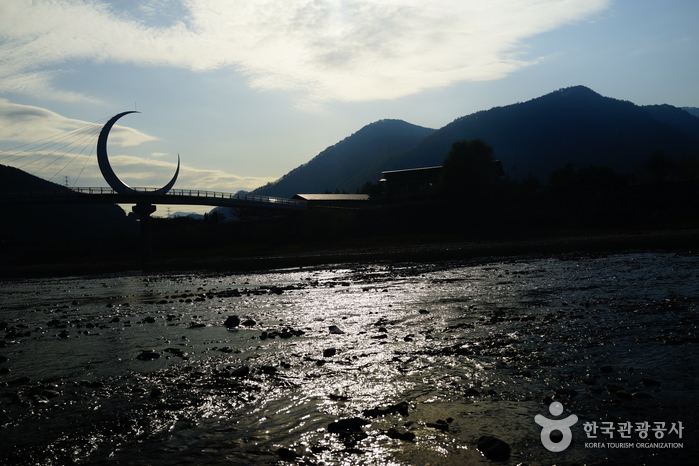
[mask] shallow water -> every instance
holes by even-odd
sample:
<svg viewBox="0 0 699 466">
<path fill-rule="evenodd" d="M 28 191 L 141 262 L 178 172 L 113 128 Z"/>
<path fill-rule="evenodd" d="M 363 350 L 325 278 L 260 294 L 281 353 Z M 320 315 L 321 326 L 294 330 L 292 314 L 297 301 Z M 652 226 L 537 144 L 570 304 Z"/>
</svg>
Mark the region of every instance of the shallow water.
<svg viewBox="0 0 699 466">
<path fill-rule="evenodd" d="M 511 446 L 511 458 L 502 464 L 593 464 L 609 457 L 621 464 L 693 464 L 696 453 L 699 298 L 699 258 L 690 254 L 645 253 L 591 256 L 566 256 L 451 263 L 342 265 L 247 274 L 190 274 L 81 277 L 0 282 L 0 366 L 6 373 L 0 375 L 0 464 L 141 464 L 146 465 L 235 464 L 411 465 L 492 464 L 476 447 L 480 436 L 493 435 Z M 553 453 L 543 448 L 534 415 L 546 415 L 551 401 L 558 401 L 580 420 L 572 427 L 573 442 L 564 452 Z M 582 425 L 593 422 L 649 422 L 682 423 L 682 434 L 666 431 L 662 440 L 643 440 L 637 431 L 624 441 L 619 431 L 590 440 Z M 609 442 L 652 442 L 682 443 L 682 449 L 611 448 Z M 330 432 L 332 421 L 356 417 L 366 421 L 361 427 L 341 434 Z M 232 314 L 254 321 L 228 330 L 222 323 Z M 391 428 L 415 435 L 406 441 L 389 434 Z M 368 410 L 395 407 L 402 401 L 406 407 L 379 414 Z"/>
</svg>

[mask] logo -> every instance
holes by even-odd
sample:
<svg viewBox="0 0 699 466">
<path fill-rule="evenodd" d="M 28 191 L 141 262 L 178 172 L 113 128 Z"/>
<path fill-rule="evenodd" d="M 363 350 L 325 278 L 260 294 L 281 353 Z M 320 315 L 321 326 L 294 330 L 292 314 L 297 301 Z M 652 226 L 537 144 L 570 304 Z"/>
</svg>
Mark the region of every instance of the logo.
<svg viewBox="0 0 699 466">
<path fill-rule="evenodd" d="M 570 444 L 572 440 L 572 434 L 570 427 L 576 423 L 578 419 L 576 415 L 572 414 L 566 418 L 558 419 L 550 419 L 542 415 L 536 415 L 534 419 L 537 424 L 542 426 L 541 437 L 541 441 L 544 447 L 550 451 L 555 452 L 560 452 L 565 450 Z M 559 402 L 552 402 L 549 407 L 550 414 L 556 417 L 560 416 L 564 410 L 563 405 Z M 558 442 L 551 441 L 551 433 L 556 430 L 562 434 L 562 440 Z"/>
</svg>

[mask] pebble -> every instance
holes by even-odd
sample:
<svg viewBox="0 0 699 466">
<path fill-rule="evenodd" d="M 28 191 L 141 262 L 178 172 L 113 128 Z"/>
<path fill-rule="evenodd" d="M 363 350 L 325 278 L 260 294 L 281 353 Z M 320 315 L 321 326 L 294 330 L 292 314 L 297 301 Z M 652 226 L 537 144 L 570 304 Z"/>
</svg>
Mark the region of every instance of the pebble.
<svg viewBox="0 0 699 466">
<path fill-rule="evenodd" d="M 641 379 L 641 383 L 645 386 L 649 387 L 654 386 L 659 386 L 660 384 L 661 383 L 657 381 L 649 378 L 645 378 L 645 377 Z"/>
<path fill-rule="evenodd" d="M 362 414 L 368 417 L 375 417 L 398 413 L 404 416 L 408 416 L 409 403 L 404 401 L 391 406 L 383 407 L 378 407 L 371 409 L 364 410 Z"/>
<path fill-rule="evenodd" d="M 300 457 L 300 455 L 294 451 L 290 449 L 282 447 L 278 449 L 277 448 L 276 453 L 277 455 L 284 460 L 292 460 L 296 458 Z"/>
<path fill-rule="evenodd" d="M 250 374 L 250 370 L 249 366 L 242 366 L 230 372 L 231 377 L 236 377 L 241 378 L 246 377 Z"/>
<path fill-rule="evenodd" d="M 415 433 L 399 430 L 395 428 L 391 428 L 385 433 L 389 438 L 407 441 L 413 441 L 416 437 Z"/>
<path fill-rule="evenodd" d="M 228 317 L 224 323 L 224 325 L 228 328 L 232 328 L 237 327 L 239 326 L 241 321 L 239 317 L 237 315 L 233 315 Z"/>
<path fill-rule="evenodd" d="M 344 334 L 345 332 L 335 325 L 331 325 L 333 326 L 329 326 L 329 330 L 331 334 Z"/>
<path fill-rule="evenodd" d="M 328 425 L 328 432 L 333 433 L 353 433 L 362 431 L 361 427 L 371 423 L 363 418 L 355 417 L 353 418 L 338 420 L 333 422 Z"/>
<path fill-rule="evenodd" d="M 439 430 L 446 431 L 444 432 L 449 431 L 449 426 L 446 420 L 439 420 L 434 423 L 425 423 L 426 427 L 434 428 Z"/>
<path fill-rule="evenodd" d="M 137 357 L 137 359 L 142 360 L 151 360 L 160 358 L 160 354 L 156 352 L 152 351 L 142 351 Z"/>
<path fill-rule="evenodd" d="M 507 461 L 510 457 L 510 446 L 505 442 L 493 436 L 481 436 L 478 441 L 477 448 L 485 457 L 494 461 Z"/>
<path fill-rule="evenodd" d="M 335 355 L 336 353 L 336 349 L 334 348 L 328 348 L 323 351 L 323 356 L 327 358 L 327 357 L 331 357 Z"/>
</svg>

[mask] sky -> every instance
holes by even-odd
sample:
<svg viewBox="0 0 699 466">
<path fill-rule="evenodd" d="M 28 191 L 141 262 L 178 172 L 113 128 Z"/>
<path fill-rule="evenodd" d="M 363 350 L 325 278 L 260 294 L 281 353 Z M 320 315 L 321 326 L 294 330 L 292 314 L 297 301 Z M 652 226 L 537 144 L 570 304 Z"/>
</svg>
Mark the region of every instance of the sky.
<svg viewBox="0 0 699 466">
<path fill-rule="evenodd" d="M 94 136 L 106 119 L 122 111 L 139 110 L 122 118 L 110 134 L 108 153 L 116 174 L 133 187 L 161 187 L 173 177 L 179 153 L 182 165 L 176 188 L 231 192 L 254 189 L 280 177 L 370 123 L 383 119 L 399 119 L 435 129 L 477 111 L 529 100 L 562 88 L 583 84 L 601 94 L 641 105 L 658 104 L 699 107 L 699 2 L 691 0 L 270 0 L 0 0 L 0 164 L 11 165 L 58 183 L 76 186 L 107 186 L 97 167 Z M 68 149 L 39 148 L 31 143 L 63 137 L 72 129 L 85 136 Z"/>
</svg>

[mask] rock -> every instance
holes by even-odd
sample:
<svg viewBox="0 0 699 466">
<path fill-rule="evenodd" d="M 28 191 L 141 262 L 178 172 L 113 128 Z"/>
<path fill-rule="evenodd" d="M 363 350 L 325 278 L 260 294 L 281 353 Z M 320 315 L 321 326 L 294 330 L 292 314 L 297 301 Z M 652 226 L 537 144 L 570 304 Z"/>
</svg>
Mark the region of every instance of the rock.
<svg viewBox="0 0 699 466">
<path fill-rule="evenodd" d="M 446 420 L 439 420 L 434 423 L 425 423 L 426 427 L 434 428 L 439 430 L 446 431 L 444 432 L 449 431 L 449 426 Z"/>
<path fill-rule="evenodd" d="M 469 388 L 466 392 L 465 395 L 469 397 L 473 397 L 481 395 L 479 394 L 481 393 L 477 390 L 473 388 Z"/>
<path fill-rule="evenodd" d="M 333 422 L 328 425 L 328 433 L 351 433 L 362 432 L 362 426 L 369 424 L 371 423 L 364 419 L 357 417 L 352 418 L 337 420 Z"/>
<path fill-rule="evenodd" d="M 224 325 L 228 328 L 232 328 L 237 327 L 239 326 L 241 322 L 240 318 L 236 315 L 233 315 L 228 317 L 224 323 Z"/>
<path fill-rule="evenodd" d="M 160 358 L 160 354 L 156 352 L 152 351 L 144 351 L 136 357 L 138 358 L 136 359 L 143 360 L 152 360 Z"/>
<path fill-rule="evenodd" d="M 421 314 L 427 314 L 431 313 L 429 311 L 424 309 L 420 309 L 418 312 Z"/>
<path fill-rule="evenodd" d="M 300 455 L 294 451 L 290 449 L 282 447 L 278 449 L 277 448 L 276 453 L 277 455 L 284 460 L 292 460 L 296 458 L 300 457 Z"/>
<path fill-rule="evenodd" d="M 331 334 L 344 334 L 345 332 L 343 331 L 338 327 L 334 325 L 328 327 Z"/>
<path fill-rule="evenodd" d="M 244 326 L 249 327 L 255 326 L 257 324 L 254 320 L 250 319 L 248 319 L 242 322 L 243 327 Z"/>
<path fill-rule="evenodd" d="M 391 406 L 383 407 L 377 407 L 372 409 L 368 409 L 363 411 L 363 415 L 369 417 L 375 417 L 393 414 L 398 413 L 404 416 L 408 416 L 409 404 L 404 401 Z"/>
<path fill-rule="evenodd" d="M 231 372 L 230 376 L 233 377 L 243 378 L 248 376 L 250 372 L 250 370 L 249 366 L 240 366 L 242 367 L 236 369 Z"/>
<path fill-rule="evenodd" d="M 600 367 L 600 371 L 604 373 L 609 373 L 613 372 L 613 368 L 610 366 L 606 365 Z"/>
<path fill-rule="evenodd" d="M 155 323 L 155 318 L 151 316 L 148 316 L 144 318 L 144 322 L 147 323 Z"/>
<path fill-rule="evenodd" d="M 259 367 L 259 371 L 264 374 L 271 375 L 275 375 L 277 371 L 276 367 L 267 365 L 266 365 Z"/>
<path fill-rule="evenodd" d="M 31 382 L 31 380 L 29 377 L 23 376 L 8 382 L 9 385 L 20 385 L 27 384 Z"/>
<path fill-rule="evenodd" d="M 328 348 L 323 351 L 323 356 L 327 358 L 330 357 L 334 356 L 336 353 L 336 349 L 334 348 Z"/>
<path fill-rule="evenodd" d="M 42 395 L 47 398 L 53 398 L 57 397 L 61 395 L 61 392 L 57 391 L 58 390 L 44 389 L 46 390 L 42 390 L 41 395 Z"/>
<path fill-rule="evenodd" d="M 5 375 L 11 372 L 11 370 L 9 368 L 5 367 L 0 367 L 0 375 Z"/>
<path fill-rule="evenodd" d="M 620 398 L 625 399 L 632 399 L 633 397 L 630 393 L 624 390 L 619 390 L 614 394 Z"/>
<path fill-rule="evenodd" d="M 503 441 L 495 437 L 489 436 L 483 436 L 479 438 L 477 446 L 478 450 L 487 458 L 494 461 L 507 461 L 510 457 L 510 446 Z"/>
<path fill-rule="evenodd" d="M 9 359 L 9 358 L 3 355 L 0 355 L 0 363 L 4 363 L 8 361 Z"/>
<path fill-rule="evenodd" d="M 661 383 L 657 381 L 649 378 L 645 378 L 645 377 L 641 379 L 641 383 L 645 386 L 649 387 L 654 386 L 659 386 L 660 384 Z"/>
<path fill-rule="evenodd" d="M 411 432 L 400 431 L 395 428 L 391 428 L 385 433 L 389 438 L 407 441 L 413 441 L 417 435 Z"/>
</svg>

